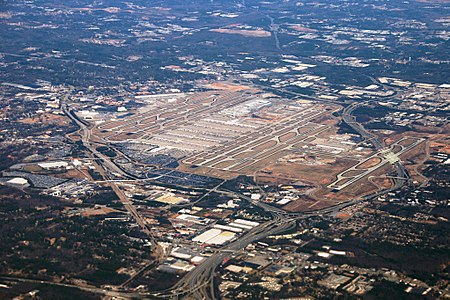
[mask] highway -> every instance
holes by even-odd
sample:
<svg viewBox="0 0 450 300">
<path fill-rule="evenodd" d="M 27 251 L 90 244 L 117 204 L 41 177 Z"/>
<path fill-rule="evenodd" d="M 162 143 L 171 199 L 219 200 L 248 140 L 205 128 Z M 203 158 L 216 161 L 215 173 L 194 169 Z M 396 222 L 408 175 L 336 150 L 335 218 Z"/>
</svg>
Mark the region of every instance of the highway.
<svg viewBox="0 0 450 300">
<path fill-rule="evenodd" d="M 224 260 L 232 258 L 237 253 L 249 244 L 271 235 L 275 235 L 291 229 L 295 228 L 296 224 L 294 219 L 277 216 L 272 220 L 264 223 L 254 228 L 233 242 L 222 248 L 186 275 L 174 286 L 169 290 L 153 294 L 153 296 L 164 298 L 178 298 L 189 297 L 195 299 L 215 299 L 216 297 L 212 286 L 213 284 L 214 271 Z"/>
<path fill-rule="evenodd" d="M 269 28 L 273 35 L 275 40 L 275 45 L 278 50 L 282 51 L 281 47 L 280 46 L 280 42 L 278 36 L 279 25 L 277 24 L 275 24 L 274 20 L 271 16 L 267 15 L 266 17 L 270 20 L 270 23 Z"/>
<path fill-rule="evenodd" d="M 343 118 L 343 121 L 358 133 L 363 138 L 367 141 L 371 142 L 373 146 L 374 146 L 376 150 L 380 150 L 384 148 L 382 144 L 376 136 L 365 129 L 360 123 L 356 122 L 356 120 L 354 116 L 352 116 L 352 112 L 356 109 L 363 106 L 367 104 L 367 102 L 355 102 L 344 109 L 342 114 Z"/>
<path fill-rule="evenodd" d="M 299 219 L 314 216 L 321 216 L 335 214 L 342 209 L 392 191 L 401 188 L 408 178 L 404 168 L 399 161 L 394 164 L 397 171 L 397 176 L 394 187 L 371 195 L 323 209 L 315 211 L 303 213 L 289 213 L 259 201 L 253 201 L 249 197 L 229 191 L 220 191 L 236 197 L 237 196 L 250 202 L 271 213 L 274 219 L 260 225 L 230 244 L 220 250 L 223 250 L 210 257 L 203 263 L 184 277 L 171 289 L 167 291 L 154 294 L 154 296 L 175 299 L 181 298 L 202 299 L 215 299 L 213 283 L 214 271 L 225 259 L 233 257 L 233 251 L 237 251 L 245 248 L 248 244 L 268 236 L 281 233 L 295 227 L 295 221 Z M 366 140 L 371 142 L 378 151 L 383 150 L 383 145 L 375 135 L 369 132 L 360 124 L 355 119 L 351 114 L 355 109 L 367 103 L 357 103 L 351 105 L 344 109 L 343 116 L 344 121 L 362 136 Z"/>
<path fill-rule="evenodd" d="M 100 160 L 93 160 L 93 162 L 96 166 L 96 169 L 115 193 L 125 208 L 148 237 L 153 247 L 155 247 L 155 256 L 158 260 L 162 260 L 163 252 L 158 245 L 157 241 L 148 227 L 145 221 L 132 204 L 128 198 L 115 181 L 110 181 L 110 172 L 114 172 L 128 178 L 128 174 L 125 173 L 108 158 L 96 150 L 94 146 L 90 142 L 90 130 L 86 124 L 75 116 L 73 112 L 68 109 L 64 104 L 62 107 L 64 112 L 75 124 L 79 126 L 83 145 L 91 152 L 94 158 L 100 158 Z"/>
<path fill-rule="evenodd" d="M 254 205 L 259 207 L 272 214 L 273 219 L 259 225 L 229 244 L 217 250 L 215 254 L 211 256 L 193 270 L 187 274 L 175 285 L 171 289 L 150 294 L 152 296 L 160 298 L 175 299 L 216 299 L 214 288 L 214 277 L 215 269 L 225 260 L 242 253 L 241 251 L 249 244 L 269 236 L 279 234 L 295 228 L 297 220 L 303 219 L 314 216 L 321 216 L 334 214 L 344 208 L 361 202 L 368 199 L 357 199 L 320 210 L 303 213 L 288 213 L 280 209 L 260 201 L 253 200 L 249 197 L 229 190 L 221 190 L 217 192 L 233 197 L 238 197 L 247 201 Z"/>
<path fill-rule="evenodd" d="M 356 122 L 355 117 L 350 114 L 357 108 L 369 104 L 369 102 L 357 102 L 359 103 L 354 103 L 345 108 L 343 112 L 343 121 L 351 127 L 356 131 L 366 140 L 371 142 L 377 151 L 383 150 L 383 145 L 377 137 L 364 128 L 360 123 Z M 405 184 L 411 179 L 409 177 L 400 161 L 398 161 L 394 164 L 397 174 L 397 178 L 394 178 L 394 190 L 401 188 Z"/>
<path fill-rule="evenodd" d="M 249 244 L 269 236 L 279 234 L 295 228 L 297 220 L 308 218 L 314 216 L 322 216 L 335 214 L 344 208 L 348 207 L 367 200 L 383 193 L 381 192 L 371 196 L 353 200 L 320 210 L 302 213 L 288 213 L 282 210 L 260 201 L 256 201 L 244 195 L 227 190 L 222 190 L 218 192 L 234 197 L 237 197 L 246 200 L 272 214 L 273 219 L 259 225 L 229 244 L 217 250 L 215 254 L 211 256 L 193 270 L 187 274 L 175 285 L 171 289 L 149 294 L 153 297 L 171 299 L 216 299 L 214 288 L 214 279 L 215 269 L 225 260 L 241 254 L 243 249 Z"/>
<path fill-rule="evenodd" d="M 168 290 L 158 292 L 138 294 L 138 297 L 177 299 L 183 298 L 190 299 L 216 299 L 216 294 L 214 286 L 215 269 L 227 259 L 231 258 L 242 250 L 249 244 L 272 235 L 276 235 L 295 228 L 297 220 L 315 216 L 322 216 L 335 214 L 344 208 L 373 198 L 384 193 L 400 188 L 408 179 L 406 172 L 399 161 L 394 164 L 397 171 L 397 178 L 393 188 L 379 192 L 369 196 L 338 204 L 334 206 L 319 210 L 301 213 L 289 213 L 260 201 L 255 201 L 244 195 L 232 191 L 221 189 L 221 184 L 215 187 L 213 191 L 246 200 L 250 203 L 263 209 L 272 215 L 272 219 L 257 226 L 230 243 L 219 249 L 202 263 L 183 277 L 178 283 Z M 117 195 L 125 208 L 136 221 L 155 247 L 155 255 L 159 261 L 163 259 L 163 252 L 157 244 L 157 240 L 148 228 L 145 221 L 116 182 L 109 177 L 111 173 L 127 178 L 131 178 L 107 157 L 97 151 L 90 141 L 91 132 L 89 126 L 75 116 L 67 107 L 63 105 L 63 110 L 72 121 L 79 126 L 83 145 L 91 152 L 98 170 L 108 184 Z M 383 146 L 376 136 L 368 131 L 356 121 L 352 114 L 355 109 L 368 103 L 363 102 L 350 105 L 343 110 L 343 120 L 364 138 L 372 143 L 377 151 L 383 150 Z M 93 292 L 101 293 L 107 296 L 129 297 L 136 297 L 135 293 L 111 293 L 102 289 L 93 288 Z"/>
<path fill-rule="evenodd" d="M 333 188 L 339 190 L 341 190 L 353 184 L 367 176 L 371 173 L 389 163 L 392 163 L 388 158 L 389 155 L 393 154 L 393 150 L 396 146 L 400 146 L 402 149 L 393 155 L 399 160 L 393 164 L 397 172 L 397 176 L 392 179 L 396 180 L 400 180 L 408 178 L 407 174 L 403 166 L 401 165 L 399 157 L 403 154 L 414 148 L 425 140 L 421 138 L 414 138 L 417 140 L 415 142 L 407 146 L 403 146 L 398 144 L 405 139 L 402 139 L 391 145 L 390 144 L 391 149 L 383 149 L 379 151 L 371 156 L 361 161 L 357 164 L 343 171 L 337 175 L 337 179 L 326 187 Z M 360 167 L 369 161 L 375 158 L 380 159 L 380 162 L 370 167 L 366 168 Z M 360 171 L 362 172 L 356 175 L 350 175 L 348 176 L 344 174 L 354 171 Z M 347 180 L 341 184 L 338 183 L 343 180 Z"/>
<path fill-rule="evenodd" d="M 103 288 L 99 288 L 91 286 L 82 286 L 73 284 L 61 283 L 46 281 L 35 279 L 23 278 L 19 277 L 7 276 L 0 276 L 0 281 L 5 283 L 12 282 L 30 283 L 37 284 L 43 284 L 52 286 L 72 288 L 93 293 L 98 294 L 109 297 L 120 298 L 127 298 L 125 299 L 134 298 L 141 298 L 142 296 L 141 294 L 135 293 L 115 291 Z"/>
</svg>

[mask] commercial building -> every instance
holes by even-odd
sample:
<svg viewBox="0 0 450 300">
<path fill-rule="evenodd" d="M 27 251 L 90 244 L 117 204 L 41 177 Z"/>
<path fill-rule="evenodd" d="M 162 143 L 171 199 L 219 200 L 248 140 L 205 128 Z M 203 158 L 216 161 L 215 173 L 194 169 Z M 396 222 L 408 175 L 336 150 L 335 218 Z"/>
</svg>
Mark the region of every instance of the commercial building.
<svg viewBox="0 0 450 300">
<path fill-rule="evenodd" d="M 219 229 L 213 228 L 199 235 L 193 239 L 193 241 L 198 242 L 204 244 L 204 243 L 214 245 L 221 245 L 235 238 L 236 234 L 236 233 L 228 231 L 223 231 Z"/>
<path fill-rule="evenodd" d="M 222 231 L 223 230 L 215 229 L 211 229 L 199 235 L 194 238 L 193 239 L 194 242 L 204 243 L 209 240 L 219 235 Z"/>
<path fill-rule="evenodd" d="M 68 167 L 68 163 L 63 161 L 57 161 L 53 162 L 46 162 L 38 163 L 38 166 L 44 169 L 49 170 L 64 168 Z"/>
<path fill-rule="evenodd" d="M 28 187 L 29 185 L 28 181 L 24 178 L 19 177 L 15 177 L 5 182 L 9 185 L 17 187 Z"/>
</svg>

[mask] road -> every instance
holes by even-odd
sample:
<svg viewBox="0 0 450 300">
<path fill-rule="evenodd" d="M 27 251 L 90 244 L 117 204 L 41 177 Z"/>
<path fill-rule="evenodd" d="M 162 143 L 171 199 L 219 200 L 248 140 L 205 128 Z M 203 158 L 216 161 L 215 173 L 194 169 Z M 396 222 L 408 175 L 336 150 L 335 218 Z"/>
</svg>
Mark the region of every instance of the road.
<svg viewBox="0 0 450 300">
<path fill-rule="evenodd" d="M 400 188 L 407 181 L 407 175 L 401 163 L 397 162 L 395 166 L 398 178 L 394 187 L 388 190 L 378 192 L 370 196 L 364 197 L 323 209 L 304 213 L 289 213 L 260 201 L 255 201 L 246 196 L 232 191 L 221 189 L 221 185 L 217 186 L 213 191 L 246 200 L 272 214 L 272 220 L 263 223 L 244 234 L 232 242 L 217 250 L 215 254 L 207 258 L 204 262 L 188 273 L 176 284 L 168 290 L 152 293 L 139 294 L 139 297 L 179 299 L 179 298 L 196 299 L 215 299 L 214 276 L 216 268 L 226 259 L 232 258 L 249 244 L 271 235 L 279 234 L 291 229 L 295 228 L 297 220 L 314 216 L 332 215 L 344 208 L 367 200 L 386 192 Z M 157 239 L 153 237 L 144 220 L 115 181 L 111 180 L 110 173 L 114 173 L 125 178 L 131 178 L 112 162 L 109 158 L 98 152 L 90 142 L 90 130 L 87 124 L 77 118 L 67 107 L 63 105 L 63 110 L 71 120 L 79 126 L 83 144 L 92 154 L 98 167 L 99 172 L 117 195 L 126 209 L 133 217 L 142 229 L 149 237 L 153 245 L 157 245 Z M 343 110 L 343 120 L 364 138 L 372 143 L 377 150 L 382 150 L 383 146 L 376 136 L 365 129 L 351 114 L 357 108 L 368 103 L 363 102 L 352 104 Z M 116 296 L 116 295 L 104 290 L 93 288 L 95 292 L 101 293 L 107 296 Z M 124 297 L 135 297 L 134 293 L 119 293 L 117 296 Z M 161 251 L 156 257 L 163 258 L 163 252 L 156 247 L 156 251 Z"/>
<path fill-rule="evenodd" d="M 357 102 L 348 106 L 344 109 L 342 114 L 343 118 L 343 121 L 358 133 L 363 138 L 367 141 L 371 142 L 373 146 L 374 146 L 376 150 L 380 150 L 384 148 L 382 144 L 376 136 L 365 129 L 360 123 L 356 122 L 356 120 L 352 113 L 355 109 L 362 107 L 368 103 L 366 102 Z"/>
<path fill-rule="evenodd" d="M 269 236 L 279 234 L 295 228 L 297 220 L 304 219 L 313 216 L 319 216 L 335 214 L 340 210 L 344 208 L 366 200 L 367 199 L 358 199 L 331 207 L 313 212 L 301 213 L 288 213 L 282 210 L 262 202 L 253 200 L 245 195 L 227 190 L 221 190 L 220 193 L 246 200 L 272 214 L 273 219 L 259 225 L 229 244 L 219 249 L 215 254 L 211 256 L 193 270 L 187 274 L 175 285 L 171 289 L 151 294 L 150 295 L 160 298 L 177 299 L 216 299 L 214 287 L 214 276 L 215 270 L 224 260 L 229 259 L 240 253 L 249 244 Z"/>
<path fill-rule="evenodd" d="M 279 25 L 277 24 L 275 24 L 274 20 L 271 16 L 267 15 L 266 17 L 270 20 L 270 24 L 269 26 L 270 30 L 272 33 L 274 37 L 275 41 L 276 48 L 281 51 L 282 51 L 279 40 L 278 35 Z"/>
<path fill-rule="evenodd" d="M 365 105 L 369 104 L 369 102 L 358 102 L 352 104 L 345 108 L 342 114 L 343 117 L 343 121 L 351 127 L 361 135 L 365 140 L 370 141 L 377 151 L 383 150 L 383 145 L 377 136 L 365 129 L 360 123 L 356 122 L 355 116 L 350 115 L 354 110 Z M 397 173 L 397 177 L 393 179 L 394 181 L 394 190 L 401 188 L 405 184 L 410 180 L 410 179 L 403 165 L 399 161 L 394 164 Z"/>
<path fill-rule="evenodd" d="M 73 112 L 68 109 L 64 104 L 62 107 L 64 112 L 75 124 L 79 126 L 83 145 L 89 150 L 94 158 L 101 158 L 92 161 L 96 165 L 96 169 L 117 196 L 125 208 L 148 237 L 152 245 L 155 249 L 155 256 L 158 260 L 162 260 L 163 253 L 151 231 L 147 226 L 146 222 L 129 200 L 125 193 L 120 188 L 116 182 L 110 180 L 110 173 L 113 172 L 128 178 L 128 174 L 124 172 L 107 157 L 96 150 L 94 146 L 90 142 L 90 130 L 86 124 L 75 116 Z"/>
<path fill-rule="evenodd" d="M 0 281 L 5 283 L 12 282 L 24 283 L 43 284 L 58 287 L 63 287 L 72 288 L 93 293 L 98 294 L 105 296 L 117 298 L 141 298 L 142 294 L 135 293 L 115 291 L 103 288 L 99 288 L 90 286 L 83 286 L 71 284 L 63 283 L 59 283 L 34 279 L 23 278 L 10 276 L 0 276 Z"/>
<path fill-rule="evenodd" d="M 212 288 L 213 282 L 214 271 L 224 260 L 232 258 L 237 253 L 249 244 L 271 235 L 275 235 L 296 227 L 294 219 L 288 218 L 276 217 L 275 219 L 264 223 L 254 228 L 233 242 L 222 248 L 207 259 L 200 265 L 186 275 L 174 286 L 170 290 L 153 294 L 155 296 L 163 298 L 178 298 L 189 297 L 195 299 L 215 299 L 214 289 Z"/>
<path fill-rule="evenodd" d="M 313 216 L 318 216 L 333 215 L 345 208 L 395 190 L 401 188 L 409 179 L 407 174 L 402 164 L 398 161 L 394 165 L 398 176 L 394 180 L 395 184 L 392 188 L 374 193 L 374 194 L 343 203 L 323 209 L 304 213 L 288 213 L 280 209 L 271 206 L 262 202 L 252 200 L 246 196 L 228 191 L 219 191 L 235 197 L 239 197 L 246 200 L 272 214 L 273 220 L 260 225 L 230 244 L 220 250 L 227 250 L 221 251 L 210 257 L 203 263 L 185 276 L 171 289 L 162 293 L 154 294 L 154 296 L 170 298 L 211 299 L 215 299 L 213 278 L 214 276 L 214 271 L 225 259 L 233 257 L 233 251 L 243 250 L 248 244 L 268 236 L 281 233 L 294 227 L 296 220 Z M 366 140 L 372 143 L 377 152 L 383 150 L 383 145 L 377 136 L 365 129 L 362 124 L 358 123 L 352 113 L 357 108 L 369 104 L 366 102 L 352 104 L 345 108 L 343 112 L 343 120 Z"/>
</svg>

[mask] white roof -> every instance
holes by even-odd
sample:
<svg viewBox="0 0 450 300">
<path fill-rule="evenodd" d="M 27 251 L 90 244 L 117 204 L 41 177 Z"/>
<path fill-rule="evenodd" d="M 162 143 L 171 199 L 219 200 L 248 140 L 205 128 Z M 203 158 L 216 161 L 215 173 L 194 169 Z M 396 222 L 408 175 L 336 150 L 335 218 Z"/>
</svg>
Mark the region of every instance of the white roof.
<svg viewBox="0 0 450 300">
<path fill-rule="evenodd" d="M 196 267 L 190 264 L 183 261 L 178 261 L 174 263 L 169 266 L 175 269 L 186 271 L 190 271 Z"/>
<path fill-rule="evenodd" d="M 203 243 L 211 244 L 216 245 L 220 245 L 234 238 L 236 235 L 235 233 L 228 231 L 224 231 L 217 229 L 211 229 L 194 238 L 193 241 Z"/>
<path fill-rule="evenodd" d="M 227 231 L 237 232 L 239 233 L 243 231 L 243 229 L 242 228 L 238 228 L 224 225 L 216 224 L 215 223 L 214 228 L 215 228 L 223 230 L 229 230 Z"/>
<path fill-rule="evenodd" d="M 195 256 L 191 259 L 191 263 L 198 263 L 202 262 L 205 258 L 206 257 L 200 256 Z"/>
<path fill-rule="evenodd" d="M 222 231 L 223 230 L 215 229 L 211 229 L 193 238 L 193 241 L 196 242 L 204 243 L 209 240 L 219 235 Z"/>
<path fill-rule="evenodd" d="M 237 223 L 246 225 L 254 227 L 259 225 L 259 223 L 257 222 L 241 219 L 236 219 L 235 222 Z"/>
<path fill-rule="evenodd" d="M 231 226 L 244 229 L 247 230 L 249 230 L 253 228 L 252 226 L 248 226 L 248 225 L 241 224 L 234 222 L 231 223 L 227 225 Z"/>
<path fill-rule="evenodd" d="M 331 254 L 324 252 L 320 252 L 316 254 L 320 257 L 328 258 L 332 255 Z"/>
<path fill-rule="evenodd" d="M 207 240 L 207 243 L 210 244 L 217 245 L 221 245 L 230 240 L 234 238 L 236 235 L 235 233 L 227 231 L 223 231 L 222 233 L 216 236 L 211 239 Z"/>
<path fill-rule="evenodd" d="M 277 202 L 278 205 L 283 205 L 288 203 L 292 201 L 291 200 L 287 198 L 284 198 Z"/>
<path fill-rule="evenodd" d="M 178 252 L 177 251 L 181 249 L 178 247 L 172 250 L 170 255 L 176 258 L 185 259 L 187 260 L 191 258 L 193 256 L 191 255 L 186 253 Z"/>
<path fill-rule="evenodd" d="M 345 251 L 331 250 L 329 252 L 330 254 L 339 255 L 344 255 L 345 257 L 346 253 Z"/>
<path fill-rule="evenodd" d="M 243 268 L 239 266 L 235 265 L 229 265 L 224 269 L 235 273 L 237 273 L 241 272 Z"/>
<path fill-rule="evenodd" d="M 261 198 L 261 194 L 257 193 L 253 193 L 252 195 L 251 193 L 251 199 L 254 200 L 259 200 Z"/>
<path fill-rule="evenodd" d="M 15 177 L 15 178 L 8 180 L 7 183 L 19 185 L 24 185 L 28 184 L 28 181 L 24 178 L 19 177 Z"/>
<path fill-rule="evenodd" d="M 39 166 L 43 168 L 52 168 L 67 167 L 68 165 L 68 163 L 63 161 L 57 161 L 55 162 L 48 162 L 38 163 L 38 167 Z"/>
<path fill-rule="evenodd" d="M 200 220 L 200 217 L 194 215 L 186 214 L 183 213 L 183 214 L 177 216 L 176 219 L 186 220 L 193 221 L 198 221 L 199 218 Z"/>
</svg>

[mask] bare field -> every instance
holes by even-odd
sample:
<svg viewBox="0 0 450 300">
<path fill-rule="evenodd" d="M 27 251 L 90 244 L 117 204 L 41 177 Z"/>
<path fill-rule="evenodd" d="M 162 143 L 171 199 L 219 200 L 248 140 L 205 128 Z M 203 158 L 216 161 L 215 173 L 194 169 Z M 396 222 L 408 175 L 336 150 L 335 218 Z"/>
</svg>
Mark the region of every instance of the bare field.
<svg viewBox="0 0 450 300">
<path fill-rule="evenodd" d="M 293 30 L 301 32 L 316 32 L 317 30 L 310 28 L 306 27 L 302 25 L 294 24 L 296 25 L 292 25 L 288 27 L 292 29 L 293 29 Z"/>
<path fill-rule="evenodd" d="M 221 90 L 237 92 L 251 89 L 251 87 L 243 85 L 238 85 L 226 82 L 221 82 L 219 83 L 214 83 L 206 84 L 205 87 L 208 88 L 217 90 Z"/>
<path fill-rule="evenodd" d="M 296 136 L 297 135 L 293 132 L 288 132 L 290 133 L 287 133 L 283 135 L 278 138 L 280 142 L 285 142 L 290 139 Z"/>
<path fill-rule="evenodd" d="M 107 207 L 103 207 L 101 208 L 96 208 L 86 209 L 86 210 L 82 212 L 82 216 L 87 217 L 95 216 L 104 215 L 115 212 L 117 212 L 119 211 L 112 208 Z"/>
<path fill-rule="evenodd" d="M 368 169 L 374 167 L 380 163 L 381 163 L 382 159 L 378 157 L 374 157 L 372 158 L 367 160 L 361 164 L 357 166 L 357 169 Z"/>
<path fill-rule="evenodd" d="M 162 153 L 178 158 L 179 165 L 177 169 L 184 172 L 230 180 L 240 175 L 254 176 L 256 181 L 271 184 L 292 184 L 299 181 L 316 188 L 299 200 L 286 204 L 286 209 L 292 211 L 303 211 L 322 208 L 355 198 L 390 186 L 391 180 L 379 176 L 392 169 L 389 164 L 378 169 L 378 165 L 387 162 L 383 155 L 387 155 L 386 150 L 374 155 L 371 149 L 359 150 L 351 135 L 337 134 L 337 119 L 330 115 L 340 107 L 310 102 L 306 103 L 286 102 L 263 93 L 257 92 L 252 88 L 222 82 L 209 85 L 217 90 L 197 93 L 138 96 L 140 101 L 148 101 L 148 105 L 120 119 L 115 119 L 101 123 L 92 130 L 92 140 L 96 139 L 110 144 L 128 141 L 152 148 L 151 153 Z M 403 139 L 404 145 L 395 146 L 398 151 L 416 142 L 416 137 Z M 338 188 L 330 186 L 342 172 L 343 177 L 339 177 Z M 394 145 L 402 136 L 396 136 L 391 141 Z M 361 162 L 357 169 L 352 168 Z M 260 116 L 271 116 L 264 119 Z"/>
<path fill-rule="evenodd" d="M 277 142 L 272 140 L 271 140 L 269 141 L 268 141 L 253 148 L 252 149 L 256 151 L 264 150 L 268 148 L 271 148 L 277 145 Z"/>
<path fill-rule="evenodd" d="M 359 170 L 351 170 L 346 172 L 342 174 L 345 177 L 352 177 L 357 176 L 363 173 L 364 173 L 365 170 L 363 169 Z"/>
<path fill-rule="evenodd" d="M 435 151 L 441 152 L 443 153 L 450 154 L 450 141 L 447 143 L 439 141 L 434 141 L 430 143 L 430 148 L 431 148 Z"/>
<path fill-rule="evenodd" d="M 378 177 L 371 179 L 371 181 L 380 188 L 378 189 L 388 189 L 392 187 L 393 187 L 393 183 L 391 179 L 383 177 Z"/>
<path fill-rule="evenodd" d="M 351 197 L 368 195 L 377 191 L 378 187 L 368 179 L 371 176 L 383 176 L 393 170 L 393 167 L 389 164 L 387 164 L 364 177 L 363 177 L 354 184 L 350 185 L 345 189 L 339 192 L 344 194 L 348 194 L 350 198 Z M 388 186 L 391 187 L 392 185 Z"/>
<path fill-rule="evenodd" d="M 266 37 L 270 37 L 271 33 L 267 31 L 263 30 L 253 30 L 235 29 L 231 29 L 222 28 L 218 29 L 212 29 L 209 31 L 214 32 L 228 34 L 236 34 L 241 35 L 247 37 L 255 37 L 259 38 Z"/>
<path fill-rule="evenodd" d="M 329 207 L 338 203 L 337 201 L 327 200 L 321 200 L 303 199 L 299 199 L 301 200 L 294 201 L 289 203 L 285 206 L 282 208 L 289 212 L 305 212 L 313 210 L 317 210 Z"/>
<path fill-rule="evenodd" d="M 276 176 L 285 176 L 291 178 L 295 178 L 302 181 L 310 183 L 312 185 L 326 185 L 334 181 L 337 175 L 341 172 L 354 165 L 355 161 L 353 160 L 337 159 L 333 164 L 315 165 L 314 166 L 302 164 L 284 163 L 277 163 L 269 166 L 263 169 L 263 170 L 267 172 L 271 172 Z"/>
</svg>

